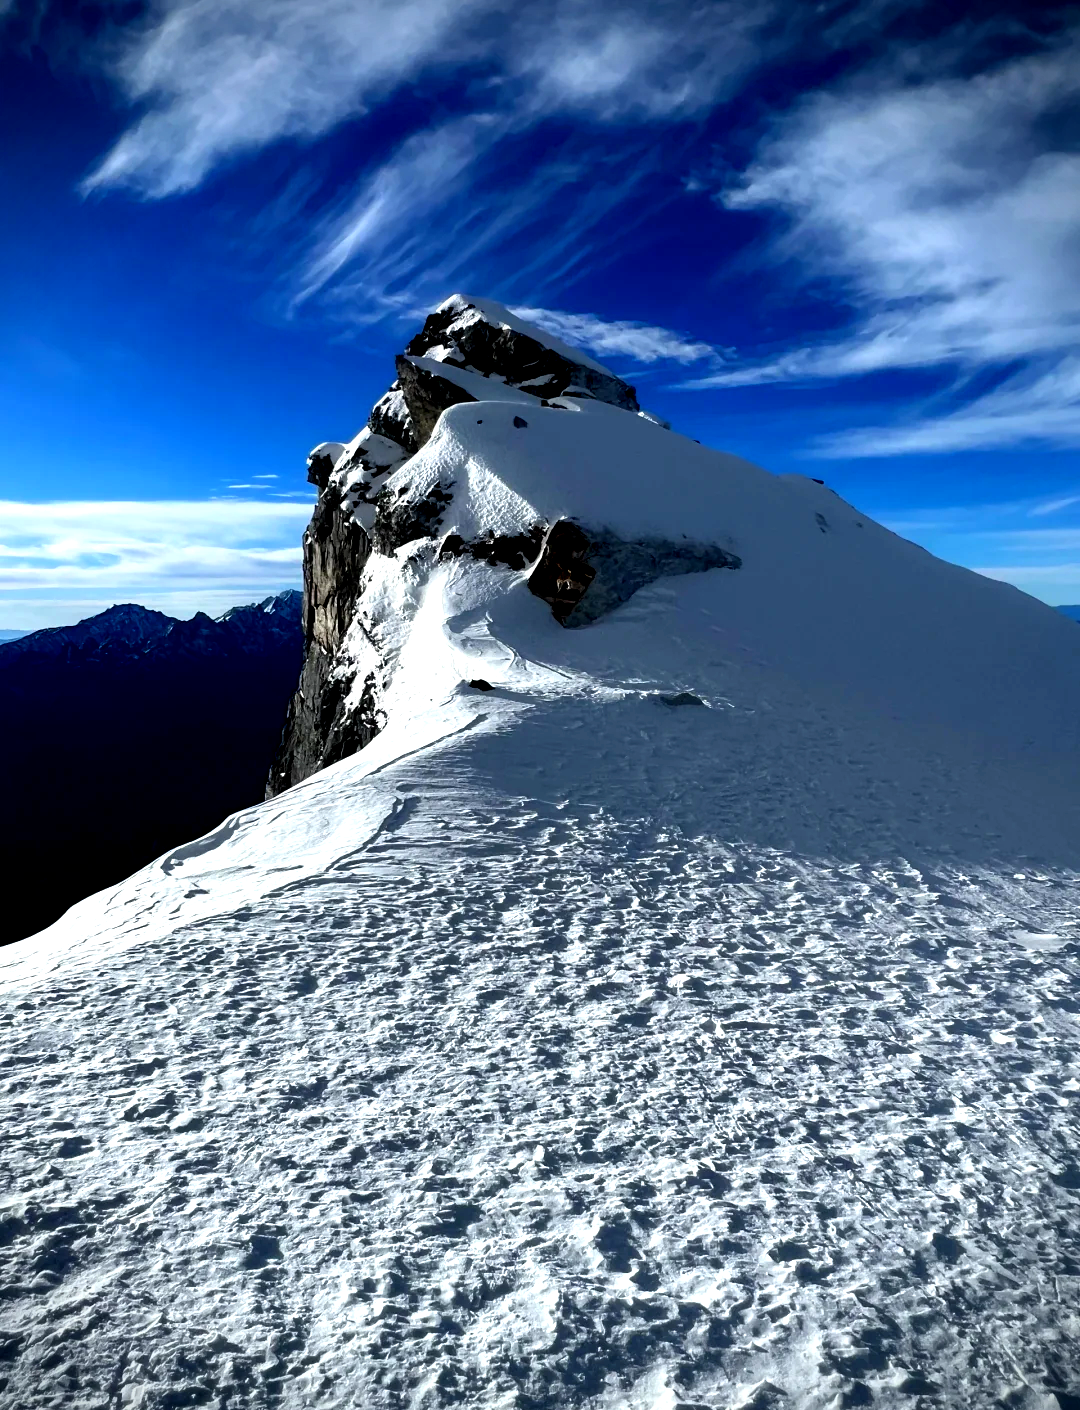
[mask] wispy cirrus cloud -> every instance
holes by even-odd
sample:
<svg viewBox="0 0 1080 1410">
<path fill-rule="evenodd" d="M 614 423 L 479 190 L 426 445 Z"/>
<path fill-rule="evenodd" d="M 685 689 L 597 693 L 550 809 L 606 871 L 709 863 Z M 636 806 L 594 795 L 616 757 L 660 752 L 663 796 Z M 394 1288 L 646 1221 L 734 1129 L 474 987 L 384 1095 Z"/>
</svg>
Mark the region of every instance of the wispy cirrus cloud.
<svg viewBox="0 0 1080 1410">
<path fill-rule="evenodd" d="M 664 0 L 629 0 L 609 10 L 575 0 L 544 0 L 524 8 L 502 0 L 263 0 L 255 7 L 243 0 L 157 0 L 147 21 L 131 32 L 112 73 L 129 100 L 147 109 L 88 178 L 88 187 L 127 186 L 151 198 L 192 190 L 219 164 L 283 139 L 309 140 L 366 111 L 401 85 L 426 72 L 461 70 L 481 79 L 485 110 L 514 114 L 518 120 L 535 121 L 557 111 L 587 113 L 603 121 L 634 116 L 648 120 L 690 115 L 713 103 L 728 84 L 760 58 L 755 39 L 776 12 L 775 0 L 751 6 L 743 0 L 708 0 L 695 4 Z"/>
<path fill-rule="evenodd" d="M 1066 496 L 1059 497 L 1036 504 L 1030 511 L 1032 517 L 1042 517 L 1059 512 L 1080 503 L 1080 494 L 1071 494 Z"/>
<path fill-rule="evenodd" d="M 428 65 L 460 63 L 471 55 L 470 20 L 491 8 L 489 0 L 313 0 L 263 0 L 255 7 L 243 0 L 158 0 L 144 24 L 130 31 L 113 74 L 128 99 L 147 108 L 87 179 L 88 189 L 124 185 L 151 198 L 195 189 L 220 164 L 283 139 L 311 140 L 365 109 Z"/>
<path fill-rule="evenodd" d="M 415 301 L 407 285 L 423 260 L 445 264 L 449 249 L 461 257 L 458 237 L 470 214 L 462 208 L 441 228 L 433 219 L 438 211 L 452 204 L 469 185 L 476 165 L 507 131 L 507 122 L 488 113 L 467 116 L 412 135 L 352 193 L 339 214 L 326 218 L 301 268 L 298 299 L 311 297 L 352 266 L 350 278 L 340 295 L 349 298 L 359 291 L 376 315 Z"/>
<path fill-rule="evenodd" d="M 305 191 L 302 218 L 292 212 L 295 268 L 293 307 L 316 296 L 364 321 L 414 309 L 458 281 L 473 286 L 491 255 L 515 243 L 517 280 L 532 276 L 531 292 L 575 274 L 594 253 L 589 234 L 609 212 L 622 206 L 628 230 L 647 217 L 630 204 L 644 182 L 678 151 L 658 146 L 655 133 L 697 120 L 736 95 L 751 73 L 789 51 L 808 57 L 849 41 L 859 14 L 897 10 L 900 0 L 825 0 L 811 14 L 779 0 L 621 0 L 607 8 L 579 0 L 539 0 L 524 6 L 501 0 L 317 0 L 153 0 L 145 20 L 128 28 L 109 63 L 114 81 L 141 114 L 86 179 L 87 192 L 121 187 L 150 200 L 194 190 L 220 168 L 278 142 L 310 144 L 347 121 L 356 123 L 355 174 L 332 193 Z M 387 156 L 383 134 L 359 121 L 400 91 L 410 91 L 409 124 Z M 550 129 L 541 160 L 521 145 L 540 128 Z M 549 213 L 554 201 L 562 202 L 556 229 Z"/>
<path fill-rule="evenodd" d="M 540 308 L 516 307 L 512 312 L 572 345 L 587 348 L 603 356 L 624 356 L 642 364 L 665 362 L 687 365 L 704 360 L 720 361 L 724 354 L 712 345 L 665 328 L 632 321 L 605 321 L 592 314 L 578 314 Z"/>
<path fill-rule="evenodd" d="M 322 307 L 352 323 L 372 322 L 390 315 L 423 316 L 431 304 L 509 248 L 521 252 L 514 276 L 533 285 L 566 279 L 593 254 L 596 228 L 631 196 L 644 178 L 655 172 L 659 159 L 649 144 L 623 134 L 617 141 L 622 161 L 615 164 L 621 172 L 602 184 L 593 180 L 594 151 L 577 137 L 569 137 L 538 161 L 525 161 L 515 145 L 524 133 L 512 114 L 472 114 L 411 135 L 346 199 L 340 212 L 322 219 L 297 268 L 294 307 L 319 295 Z M 560 220 L 552 227 L 550 210 L 558 202 Z M 546 228 L 544 238 L 536 238 L 537 227 Z"/>
<path fill-rule="evenodd" d="M 196 501 L 73 501 L 62 503 L 0 502 L 0 626 L 33 627 L 68 622 L 75 606 L 87 606 L 82 616 L 118 601 L 136 601 L 184 616 L 199 610 L 216 611 L 300 584 L 300 533 L 310 514 L 310 497 L 303 503 L 273 503 L 235 499 Z"/>
<path fill-rule="evenodd" d="M 1080 346 L 1080 162 L 1075 121 L 1080 93 L 1080 36 L 1060 33 L 1055 46 L 972 75 L 873 86 L 865 75 L 833 92 L 814 94 L 783 119 L 746 171 L 729 182 L 720 199 L 730 209 L 780 212 L 789 224 L 773 249 L 777 259 L 831 280 L 853 317 L 848 332 L 711 374 L 693 385 L 720 386 L 847 377 L 896 369 L 954 367 L 964 374 L 991 365 L 1016 369 L 1001 387 L 943 415 L 929 410 L 905 425 L 854 431 L 821 443 L 822 454 L 854 456 L 968 449 L 1024 443 L 1080 444 L 1080 387 L 1074 355 Z"/>
<path fill-rule="evenodd" d="M 906 424 L 855 429 L 820 438 L 812 453 L 826 458 L 859 458 L 1035 445 L 1067 448 L 1080 445 L 1080 356 L 1069 355 L 1047 365 L 1045 360 L 1010 377 L 1003 385 L 946 414 L 925 416 Z"/>
</svg>

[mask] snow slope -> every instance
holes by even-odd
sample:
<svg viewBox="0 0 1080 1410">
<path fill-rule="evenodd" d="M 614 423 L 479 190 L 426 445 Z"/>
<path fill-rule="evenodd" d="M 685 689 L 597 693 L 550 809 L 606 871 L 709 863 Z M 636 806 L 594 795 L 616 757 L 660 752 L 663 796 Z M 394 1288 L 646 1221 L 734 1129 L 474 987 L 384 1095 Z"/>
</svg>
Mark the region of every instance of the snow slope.
<svg viewBox="0 0 1080 1410">
<path fill-rule="evenodd" d="M 0 1393 L 14 1405 L 494 1407 L 1065 1406 L 1080 1394 L 1080 1165 L 1077 1154 L 1080 795 L 1080 639 L 1073 623 L 1012 589 L 942 563 L 866 519 L 823 487 L 706 450 L 629 412 L 575 397 L 526 407 L 499 394 L 445 410 L 429 443 L 387 478 L 396 503 L 454 486 L 438 533 L 471 541 L 569 517 L 623 538 L 723 544 L 742 566 L 658 580 L 588 627 L 563 629 L 521 573 L 420 540 L 369 559 L 349 649 L 362 665 L 378 622 L 386 727 L 365 749 L 78 907 L 43 935 L 2 952 L 6 1202 L 0 1212 Z"/>
</svg>

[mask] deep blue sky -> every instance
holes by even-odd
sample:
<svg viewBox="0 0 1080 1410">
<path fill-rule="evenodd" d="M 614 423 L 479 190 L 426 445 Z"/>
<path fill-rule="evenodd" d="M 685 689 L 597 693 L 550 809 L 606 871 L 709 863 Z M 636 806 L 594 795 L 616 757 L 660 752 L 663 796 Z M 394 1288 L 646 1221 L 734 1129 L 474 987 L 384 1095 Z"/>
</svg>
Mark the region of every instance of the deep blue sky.
<svg viewBox="0 0 1080 1410">
<path fill-rule="evenodd" d="M 913 6 L 909 0 L 619 0 L 607 6 L 564 0 L 159 0 L 151 5 L 0 4 L 0 269 L 0 627 L 72 621 L 115 600 L 138 600 L 179 614 L 218 609 L 298 582 L 298 542 L 310 503 L 303 459 L 313 442 L 351 437 L 392 375 L 392 357 L 430 305 L 457 289 L 531 309 L 638 385 L 640 398 L 689 435 L 780 470 L 817 474 L 862 508 L 942 555 L 1006 578 L 1050 602 L 1080 600 L 1080 13 L 1063 5 Z"/>
</svg>

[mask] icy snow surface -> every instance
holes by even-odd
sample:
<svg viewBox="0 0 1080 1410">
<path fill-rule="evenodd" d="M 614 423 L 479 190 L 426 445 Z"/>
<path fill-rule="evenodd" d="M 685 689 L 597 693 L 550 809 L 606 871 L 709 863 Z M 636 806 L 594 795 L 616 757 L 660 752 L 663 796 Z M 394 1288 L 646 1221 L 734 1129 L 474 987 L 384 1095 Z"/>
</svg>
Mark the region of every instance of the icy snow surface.
<svg viewBox="0 0 1080 1410">
<path fill-rule="evenodd" d="M 518 573 L 408 547 L 367 570 L 404 604 L 385 729 L 367 749 L 74 909 L 49 932 L 0 952 L 3 1130 L 0 1223 L 0 1403 L 6 1406 L 560 1407 L 1066 1406 L 1080 1390 L 1080 1170 L 1077 1162 L 1080 637 L 1074 624 L 1009 588 L 944 565 L 865 519 L 822 487 L 715 455 L 631 415 L 587 402 L 543 409 L 489 400 L 445 412 L 430 443 L 389 482 L 454 481 L 445 531 L 501 529 L 564 513 L 616 531 L 729 542 L 744 566 L 657 582 L 590 627 L 564 631 Z"/>
</svg>

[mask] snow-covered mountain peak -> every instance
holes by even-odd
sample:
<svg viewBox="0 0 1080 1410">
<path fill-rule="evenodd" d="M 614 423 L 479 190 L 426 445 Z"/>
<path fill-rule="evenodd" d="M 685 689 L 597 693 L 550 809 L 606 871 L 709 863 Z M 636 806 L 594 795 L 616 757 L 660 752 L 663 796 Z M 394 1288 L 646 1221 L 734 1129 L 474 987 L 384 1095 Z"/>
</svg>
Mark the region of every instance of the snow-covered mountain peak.
<svg viewBox="0 0 1080 1410">
<path fill-rule="evenodd" d="M 1080 980 L 1080 637 L 1074 623 L 1009 587 L 934 559 L 804 477 L 782 477 L 659 428 L 616 399 L 536 389 L 475 352 L 532 336 L 452 304 L 353 440 L 324 442 L 311 463 L 320 494 L 304 543 L 307 657 L 269 799 L 165 857 L 0 958 L 8 1021 L 11 1196 L 2 1218 L 7 1394 L 35 1410 L 78 1390 L 131 1405 L 239 1405 L 656 1410 L 1006 1405 L 1048 1410 L 1076 1399 L 1077 988 Z"/>
<path fill-rule="evenodd" d="M 0 646 L 0 669 L 35 659 L 110 664 L 195 655 L 222 655 L 263 650 L 271 640 L 291 641 L 295 636 L 302 603 L 299 592 L 289 590 L 254 605 L 233 607 L 216 620 L 202 612 L 189 619 L 177 619 L 137 604 L 117 604 L 71 627 L 46 628 Z"/>
<path fill-rule="evenodd" d="M 431 363 L 443 365 L 445 377 L 452 367 L 486 378 L 493 378 L 541 399 L 561 395 L 588 395 L 626 409 L 638 411 L 635 390 L 600 363 L 536 327 L 521 320 L 504 307 L 492 301 L 455 295 L 439 306 L 427 319 L 422 330 L 410 341 L 398 363 L 399 378 L 414 385 L 413 396 L 420 396 L 425 385 L 440 373 Z M 468 389 L 471 396 L 477 399 L 475 387 Z M 461 387 L 460 379 L 452 379 L 453 385 Z"/>
<path fill-rule="evenodd" d="M 302 593 L 295 589 L 288 589 L 277 594 L 269 596 L 255 603 L 232 607 L 215 620 L 223 623 L 236 621 L 250 614 L 261 614 L 265 616 L 283 616 L 291 621 L 295 620 L 301 609 L 302 603 Z"/>
<path fill-rule="evenodd" d="M 506 307 L 490 299 L 455 294 L 440 304 L 430 317 L 423 331 L 414 342 L 428 344 L 433 337 L 440 336 L 439 347 L 453 346 L 479 324 L 487 324 L 490 328 L 513 332 L 553 351 L 568 361 L 608 377 L 617 375 L 581 350 L 570 345 L 541 328 L 520 318 Z M 428 351 L 430 357 L 440 356 L 440 352 Z"/>
<path fill-rule="evenodd" d="M 94 654 L 141 653 L 162 641 L 173 625 L 174 619 L 159 611 L 128 603 L 114 605 L 71 626 L 44 629 L 31 633 L 0 647 L 0 664 L 33 655 L 62 657 L 74 653 L 84 656 Z"/>
<path fill-rule="evenodd" d="M 494 303 L 454 295 L 433 312 L 397 362 L 399 377 L 353 440 L 324 442 L 311 454 L 311 476 L 322 490 L 305 542 L 307 661 L 270 789 L 275 792 L 369 744 L 397 711 L 404 720 L 429 699 L 428 683 L 471 679 L 450 625 L 464 611 L 496 621 L 504 603 L 537 597 L 562 628 L 594 624 L 658 581 L 704 572 L 718 621 L 700 644 L 704 658 L 719 641 L 852 699 L 861 698 L 914 727 L 1009 738 L 1016 691 L 986 693 L 987 680 L 1012 675 L 999 650 L 1003 632 L 1046 641 L 1071 673 L 1079 645 L 1051 612 L 1010 588 L 943 564 L 869 520 L 818 482 L 802 476 L 776 476 L 735 456 L 701 446 L 641 415 L 632 389 L 577 351 L 553 343 Z M 616 689 L 643 675 L 678 694 L 679 674 L 653 641 Z M 1020 692 L 1057 718 L 1054 692 L 1029 679 Z M 518 642 L 502 641 L 494 655 L 521 665 L 530 655 Z M 419 679 L 406 666 L 420 654 L 426 663 Z M 472 674 L 510 682 L 493 667 Z"/>
</svg>

